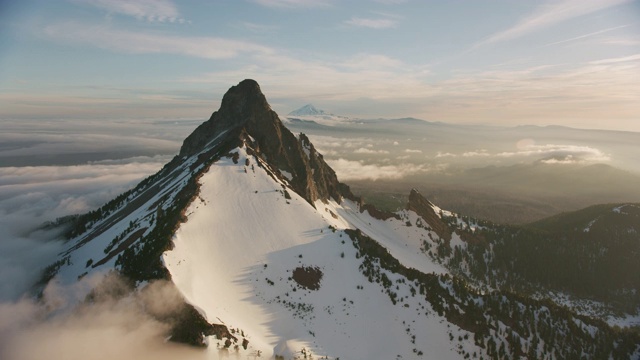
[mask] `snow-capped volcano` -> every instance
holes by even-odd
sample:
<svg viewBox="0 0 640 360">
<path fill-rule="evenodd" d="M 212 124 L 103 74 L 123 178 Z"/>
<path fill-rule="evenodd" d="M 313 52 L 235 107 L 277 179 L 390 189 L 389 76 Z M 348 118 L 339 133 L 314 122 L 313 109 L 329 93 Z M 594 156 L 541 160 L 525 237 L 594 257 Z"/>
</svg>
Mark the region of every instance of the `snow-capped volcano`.
<svg viewBox="0 0 640 360">
<path fill-rule="evenodd" d="M 297 124 L 304 125 L 305 123 L 310 124 L 314 123 L 326 126 L 335 126 L 344 123 L 350 123 L 355 121 L 347 117 L 326 113 L 324 110 L 318 109 L 311 104 L 307 104 L 289 113 L 283 120 L 288 124 Z"/>
<path fill-rule="evenodd" d="M 224 95 L 220 109 L 186 138 L 178 155 L 159 172 L 96 211 L 78 217 L 69 231 L 69 247 L 46 271 L 43 284 L 54 277 L 68 284 L 89 275 L 115 270 L 133 284 L 133 291 L 140 291 L 157 281 L 167 281 L 182 299 L 182 305 L 159 318 L 171 325 L 167 335 L 171 340 L 207 347 L 206 358 L 223 358 L 234 352 L 241 358 L 419 359 L 508 358 L 524 357 L 541 358 L 550 353 L 559 358 L 603 352 L 609 357 L 624 358 L 636 352 L 634 333 L 614 332 L 603 323 L 580 317 L 554 305 L 500 290 L 477 290 L 461 276 L 452 274 L 441 259 L 455 258 L 467 244 L 486 241 L 473 233 L 482 226 L 438 208 L 413 190 L 406 210 L 391 214 L 364 203 L 342 184 L 305 135 L 293 135 L 273 112 L 255 80 L 244 80 Z"/>
<path fill-rule="evenodd" d="M 307 104 L 289 113 L 288 116 L 305 116 L 326 115 L 330 115 L 326 113 L 325 112 L 325 111 L 318 109 L 311 104 Z"/>
</svg>

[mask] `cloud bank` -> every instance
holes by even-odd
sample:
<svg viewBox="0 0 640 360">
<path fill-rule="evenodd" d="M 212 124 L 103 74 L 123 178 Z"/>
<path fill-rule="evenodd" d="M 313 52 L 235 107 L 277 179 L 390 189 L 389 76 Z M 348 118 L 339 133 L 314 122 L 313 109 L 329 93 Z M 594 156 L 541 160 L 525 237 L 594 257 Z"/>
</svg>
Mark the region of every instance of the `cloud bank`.
<svg viewBox="0 0 640 360">
<path fill-rule="evenodd" d="M 332 167 L 341 181 L 358 180 L 395 180 L 420 173 L 428 171 L 428 168 L 423 165 L 408 164 L 386 165 L 366 164 L 361 161 L 348 160 L 343 158 L 335 160 L 326 160 L 328 164 Z"/>
<path fill-rule="evenodd" d="M 151 158 L 141 157 L 127 161 L 122 160 L 75 166 L 0 167 L 0 300 L 14 300 L 20 297 L 39 276 L 39 270 L 51 263 L 63 246 L 61 242 L 56 241 L 57 233 L 37 229 L 44 223 L 63 216 L 87 212 L 100 206 L 133 186 L 146 177 L 159 170 L 167 160 L 163 157 Z"/>
<path fill-rule="evenodd" d="M 181 304 L 181 297 L 170 283 L 159 281 L 148 284 L 143 290 L 127 295 L 127 285 L 114 275 L 98 275 L 83 278 L 79 283 L 67 286 L 51 283 L 44 291 L 42 300 L 38 303 L 25 299 L 15 302 L 0 303 L 0 358 L 7 360 L 36 360 L 45 359 L 58 360 L 92 359 L 155 360 L 187 358 L 192 359 L 205 359 L 205 352 L 164 341 L 169 325 L 156 319 L 177 310 Z M 93 300 L 89 302 L 83 301 L 89 289 L 93 289 Z"/>
</svg>

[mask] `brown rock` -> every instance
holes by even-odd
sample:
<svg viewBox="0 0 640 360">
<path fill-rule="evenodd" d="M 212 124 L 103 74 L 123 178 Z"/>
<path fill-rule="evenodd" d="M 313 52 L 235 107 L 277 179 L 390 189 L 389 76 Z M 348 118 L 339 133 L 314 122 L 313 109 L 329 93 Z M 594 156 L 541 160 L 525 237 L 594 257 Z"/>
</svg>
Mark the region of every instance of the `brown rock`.
<svg viewBox="0 0 640 360">
<path fill-rule="evenodd" d="M 433 204 L 422 196 L 416 189 L 412 189 L 409 196 L 409 201 L 406 209 L 416 212 L 429 226 L 438 236 L 446 241 L 450 241 L 452 232 L 445 222 L 436 213 L 433 208 Z"/>
</svg>

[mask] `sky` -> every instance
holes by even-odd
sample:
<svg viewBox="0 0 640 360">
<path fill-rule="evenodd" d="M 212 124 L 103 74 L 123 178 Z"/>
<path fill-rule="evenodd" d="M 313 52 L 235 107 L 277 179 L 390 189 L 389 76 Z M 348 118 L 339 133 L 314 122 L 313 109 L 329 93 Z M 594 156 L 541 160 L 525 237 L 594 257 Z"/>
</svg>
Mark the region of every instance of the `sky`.
<svg viewBox="0 0 640 360">
<path fill-rule="evenodd" d="M 361 118 L 410 117 L 451 123 L 507 125 L 531 124 L 538 125 L 559 124 L 573 127 L 640 131 L 640 0 L 559 0 L 549 1 L 487 0 L 483 1 L 375 0 L 232 0 L 200 1 L 146 0 L 25 0 L 0 2 L 0 120 L 41 119 L 205 119 L 216 109 L 225 90 L 247 77 L 258 81 L 275 111 L 282 115 L 308 103 L 335 114 Z"/>
</svg>

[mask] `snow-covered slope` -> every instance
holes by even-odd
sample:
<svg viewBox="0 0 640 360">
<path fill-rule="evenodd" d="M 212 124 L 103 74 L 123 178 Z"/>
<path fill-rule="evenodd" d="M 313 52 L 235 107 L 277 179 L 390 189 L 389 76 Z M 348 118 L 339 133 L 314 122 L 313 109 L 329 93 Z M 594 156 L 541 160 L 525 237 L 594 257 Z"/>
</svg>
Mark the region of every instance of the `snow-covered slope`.
<svg viewBox="0 0 640 360">
<path fill-rule="evenodd" d="M 218 161 L 201 179 L 201 196 L 187 209 L 188 219 L 176 233 L 174 249 L 164 254 L 164 260 L 176 284 L 188 301 L 202 309 L 210 321 L 221 321 L 231 328 L 241 330 L 249 340 L 251 353 L 283 355 L 279 349 L 286 347 L 294 354 L 301 355 L 304 348 L 315 355 L 355 359 L 379 359 L 412 358 L 419 351 L 437 359 L 456 359 L 461 357 L 447 338 L 450 331 L 457 337 L 469 333 L 450 328 L 444 317 L 437 315 L 425 299 L 411 294 L 408 284 L 402 283 L 397 295 L 404 300 L 395 307 L 380 285 L 369 283 L 358 267 L 360 263 L 350 239 L 341 229 L 362 225 L 384 244 L 393 247 L 393 253 L 398 259 L 419 265 L 425 270 L 445 271 L 432 263 L 416 247 L 418 232 L 397 220 L 382 221 L 359 213 L 352 202 L 346 201 L 342 204 L 316 202 L 316 209 L 294 192 L 288 200 L 283 191 L 286 184 L 273 178 L 265 167 L 256 165 L 256 159 L 240 148 L 238 165 L 229 159 Z M 291 277 L 296 268 L 318 268 L 322 274 L 318 290 L 304 289 Z M 389 278 L 394 282 L 403 277 L 389 273 Z M 209 351 L 218 352 L 217 346 L 211 346 Z"/>
<path fill-rule="evenodd" d="M 240 358 L 275 358 L 412 359 L 515 358 L 519 357 L 542 358 L 550 351 L 557 358 L 604 353 L 616 359 L 638 354 L 638 335 L 630 331 L 615 332 L 605 324 L 579 317 L 550 303 L 529 299 L 513 293 L 479 291 L 438 263 L 441 253 L 456 259 L 456 250 L 473 238 L 458 231 L 473 231 L 477 225 L 462 221 L 454 214 L 439 209 L 413 190 L 407 210 L 389 215 L 361 202 L 336 176 L 304 134 L 295 136 L 284 127 L 255 82 L 247 79 L 228 91 L 219 110 L 186 139 L 178 155 L 158 173 L 98 210 L 78 217 L 69 231 L 68 250 L 46 271 L 42 284 L 53 278 L 69 284 L 91 273 L 92 277 L 115 270 L 139 290 L 157 280 L 166 280 L 183 298 L 183 305 L 169 316 L 169 339 L 200 346 L 208 344 L 206 358 L 224 358 L 234 354 Z"/>
</svg>

